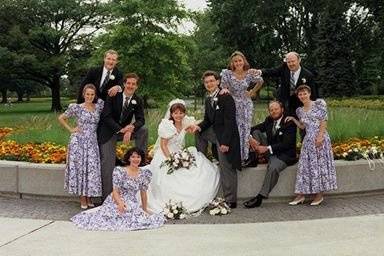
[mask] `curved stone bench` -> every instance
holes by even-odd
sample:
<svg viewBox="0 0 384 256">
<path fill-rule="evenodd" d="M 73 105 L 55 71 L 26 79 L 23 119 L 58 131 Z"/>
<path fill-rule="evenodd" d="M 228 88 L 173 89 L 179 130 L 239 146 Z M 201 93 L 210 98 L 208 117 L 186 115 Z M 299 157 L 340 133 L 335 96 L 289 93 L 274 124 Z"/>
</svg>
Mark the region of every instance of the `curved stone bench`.
<svg viewBox="0 0 384 256">
<path fill-rule="evenodd" d="M 65 192 L 63 186 L 65 164 L 39 164 L 23 162 L 9 161 L 0 160 L 0 193 L 11 194 L 15 194 L 21 197 L 30 195 L 39 196 L 64 197 L 71 198 L 72 196 Z M 338 190 L 329 193 L 334 194 L 361 193 L 384 190 L 384 166 L 379 166 L 374 170 L 370 170 L 367 160 L 349 161 L 344 161 L 338 160 L 336 162 Z M 255 168 L 248 168 L 238 173 L 238 198 L 246 198 L 255 196 L 261 187 L 266 171 L 266 165 L 260 165 Z M 278 183 L 270 195 L 270 198 L 284 198 L 293 196 L 297 165 L 294 165 L 287 168 L 282 172 Z"/>
</svg>

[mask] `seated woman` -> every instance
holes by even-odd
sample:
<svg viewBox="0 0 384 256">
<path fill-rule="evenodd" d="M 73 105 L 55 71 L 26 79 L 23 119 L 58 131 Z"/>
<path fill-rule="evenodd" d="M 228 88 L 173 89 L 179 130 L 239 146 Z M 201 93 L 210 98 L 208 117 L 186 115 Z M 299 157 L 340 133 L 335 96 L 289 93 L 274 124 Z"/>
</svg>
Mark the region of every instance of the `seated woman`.
<svg viewBox="0 0 384 256">
<path fill-rule="evenodd" d="M 152 176 L 151 172 L 147 169 L 139 167 L 144 159 L 144 152 L 135 147 L 125 152 L 124 161 L 128 165 L 124 167 L 116 167 L 113 171 L 113 191 L 106 199 L 101 206 L 78 214 L 71 218 L 75 225 L 82 229 L 91 230 L 100 230 L 123 231 L 147 229 L 153 229 L 162 226 L 166 220 L 162 214 L 152 214 L 147 209 L 147 189 Z M 137 195 L 140 190 L 141 206 L 137 198 Z"/>
<path fill-rule="evenodd" d="M 179 151 L 184 148 L 186 131 L 185 128 L 192 124 L 195 120 L 193 118 L 186 116 L 186 107 L 184 101 L 177 99 L 169 102 L 169 108 L 164 118 L 159 125 L 158 132 L 159 136 L 154 151 L 154 158 L 150 164 L 150 168 L 153 173 L 153 180 L 148 190 L 148 200 L 149 208 L 155 212 L 161 212 L 170 199 L 173 202 L 181 202 L 183 206 L 189 213 L 196 212 L 204 208 L 213 200 L 217 193 L 220 178 L 218 168 L 201 153 L 197 151 L 195 147 L 189 147 L 188 149 L 195 158 L 195 165 L 188 168 L 182 168 L 175 170 L 172 174 L 167 174 L 168 167 L 161 164 L 172 155 L 171 154 Z"/>
</svg>

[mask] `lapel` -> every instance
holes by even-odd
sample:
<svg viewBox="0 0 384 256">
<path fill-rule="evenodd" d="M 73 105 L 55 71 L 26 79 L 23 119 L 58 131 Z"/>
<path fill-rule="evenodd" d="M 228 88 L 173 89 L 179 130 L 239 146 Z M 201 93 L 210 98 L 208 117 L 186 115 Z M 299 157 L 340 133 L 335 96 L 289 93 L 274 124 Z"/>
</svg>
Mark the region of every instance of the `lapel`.
<svg viewBox="0 0 384 256">
<path fill-rule="evenodd" d="M 296 82 L 295 88 L 296 87 L 303 84 L 302 80 L 304 75 L 303 72 L 303 67 L 301 67 L 300 73 Z"/>
<path fill-rule="evenodd" d="M 97 73 L 96 82 L 97 85 L 99 89 L 101 85 L 101 80 L 103 72 L 103 67 L 105 66 L 101 66 L 98 71 Z"/>
</svg>

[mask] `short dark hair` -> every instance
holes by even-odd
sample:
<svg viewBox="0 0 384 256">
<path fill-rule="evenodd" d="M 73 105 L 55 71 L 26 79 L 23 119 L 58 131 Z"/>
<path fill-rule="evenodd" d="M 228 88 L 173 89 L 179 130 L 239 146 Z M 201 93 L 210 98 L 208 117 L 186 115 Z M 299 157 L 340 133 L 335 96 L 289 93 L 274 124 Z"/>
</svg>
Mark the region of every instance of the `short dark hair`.
<svg viewBox="0 0 384 256">
<path fill-rule="evenodd" d="M 220 76 L 217 72 L 209 70 L 208 70 L 204 72 L 202 76 L 202 78 L 203 82 L 205 78 L 209 76 L 214 76 L 216 80 L 220 80 Z"/>
<path fill-rule="evenodd" d="M 140 80 L 139 76 L 135 73 L 131 72 L 132 73 L 126 73 L 124 76 L 124 83 L 128 80 L 126 79 L 132 78 L 136 79 L 137 83 L 138 84 L 139 84 L 139 80 Z"/>
<path fill-rule="evenodd" d="M 307 85 L 304 84 L 300 85 L 296 88 L 295 92 L 296 96 L 299 92 L 304 91 L 308 91 L 306 92 L 311 93 L 311 88 Z"/>
<path fill-rule="evenodd" d="M 84 100 L 84 94 L 87 89 L 91 89 L 94 90 L 95 94 L 95 99 L 94 97 L 93 103 L 97 103 L 98 98 L 97 95 L 97 90 L 95 85 L 91 83 L 86 84 L 83 88 L 82 93 L 82 97 Z"/>
<path fill-rule="evenodd" d="M 129 158 L 135 153 L 141 156 L 141 161 L 139 166 L 143 166 L 145 162 L 145 153 L 140 149 L 136 147 L 131 147 L 133 148 L 128 149 L 126 153 L 124 154 L 123 161 L 125 166 L 130 165 L 130 163 Z"/>
</svg>

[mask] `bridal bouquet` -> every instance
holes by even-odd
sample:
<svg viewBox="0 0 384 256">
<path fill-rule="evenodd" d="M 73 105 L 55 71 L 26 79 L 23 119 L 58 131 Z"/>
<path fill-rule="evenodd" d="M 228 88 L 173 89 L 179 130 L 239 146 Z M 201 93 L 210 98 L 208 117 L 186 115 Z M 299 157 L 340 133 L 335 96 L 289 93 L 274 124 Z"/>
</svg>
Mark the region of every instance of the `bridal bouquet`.
<svg viewBox="0 0 384 256">
<path fill-rule="evenodd" d="M 182 219 L 186 218 L 186 209 L 183 207 L 182 202 L 172 202 L 172 200 L 169 200 L 169 203 L 166 204 L 164 210 L 164 215 L 169 219 Z"/>
<path fill-rule="evenodd" d="M 216 198 L 210 203 L 208 207 L 210 216 L 211 215 L 226 215 L 230 213 L 231 212 L 230 208 L 227 204 L 223 198 L 217 197 L 219 198 Z"/>
<path fill-rule="evenodd" d="M 168 167 L 167 174 L 171 174 L 176 170 L 183 168 L 189 169 L 190 167 L 194 165 L 196 166 L 195 160 L 196 160 L 192 153 L 186 149 L 182 150 L 171 154 L 170 157 L 163 162 L 160 167 L 166 166 Z"/>
</svg>

